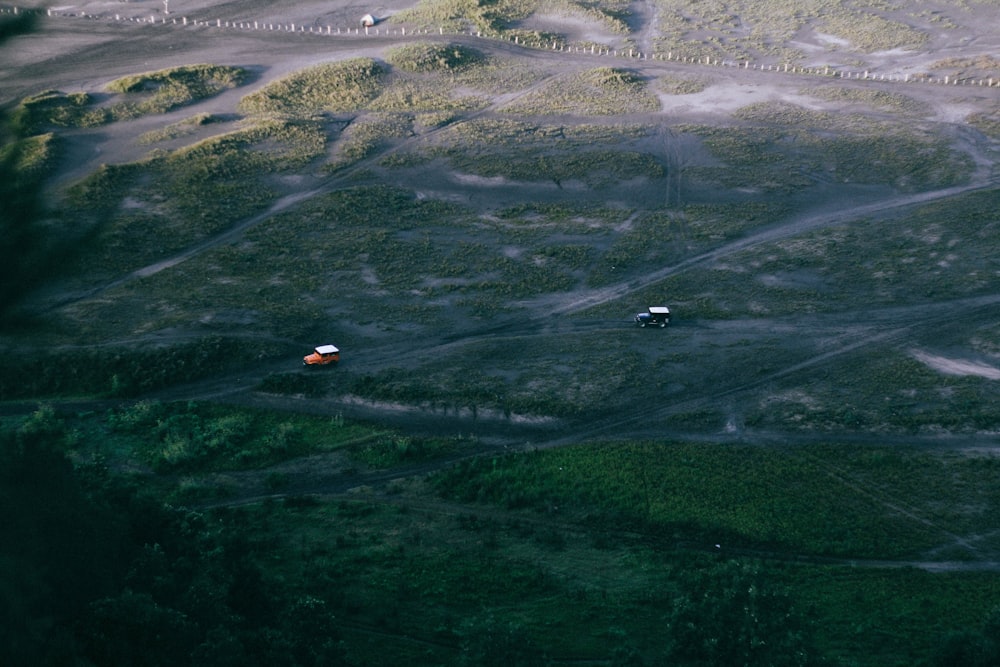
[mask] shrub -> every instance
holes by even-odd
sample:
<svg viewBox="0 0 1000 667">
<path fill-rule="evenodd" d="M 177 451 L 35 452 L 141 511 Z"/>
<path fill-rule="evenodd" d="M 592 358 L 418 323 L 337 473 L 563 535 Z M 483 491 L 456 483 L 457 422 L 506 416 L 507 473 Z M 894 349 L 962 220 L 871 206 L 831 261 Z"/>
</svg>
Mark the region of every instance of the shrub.
<svg viewBox="0 0 1000 667">
<path fill-rule="evenodd" d="M 387 62 L 393 66 L 408 72 L 425 72 L 440 71 L 455 72 L 483 62 L 485 58 L 481 52 L 475 49 L 457 44 L 416 43 L 394 48 L 387 53 Z"/>
<path fill-rule="evenodd" d="M 322 111 L 341 112 L 361 109 L 381 92 L 386 71 L 383 65 L 370 58 L 355 58 L 344 61 L 322 64 L 299 71 L 271 83 L 241 100 L 240 107 L 245 112 L 257 114 L 277 113 L 294 114 L 312 114 Z"/>
<path fill-rule="evenodd" d="M 67 94 L 51 89 L 23 99 L 13 115 L 13 122 L 22 134 L 32 134 L 46 126 L 69 127 L 92 127 L 100 125 L 110 120 L 107 111 L 89 108 L 93 99 L 85 92 Z"/>
</svg>

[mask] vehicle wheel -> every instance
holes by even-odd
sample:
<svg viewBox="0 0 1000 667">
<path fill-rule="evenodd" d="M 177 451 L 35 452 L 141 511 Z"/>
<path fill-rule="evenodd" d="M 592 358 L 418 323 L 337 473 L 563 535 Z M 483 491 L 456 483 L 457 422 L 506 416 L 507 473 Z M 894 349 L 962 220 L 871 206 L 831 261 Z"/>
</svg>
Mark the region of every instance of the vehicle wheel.
<svg viewBox="0 0 1000 667">
<path fill-rule="evenodd" d="M 660 324 L 660 328 L 665 328 L 666 326 L 666 322 L 661 322 Z"/>
<path fill-rule="evenodd" d="M 641 328 L 645 328 L 646 327 L 646 323 L 644 322 L 640 322 L 640 326 Z"/>
</svg>

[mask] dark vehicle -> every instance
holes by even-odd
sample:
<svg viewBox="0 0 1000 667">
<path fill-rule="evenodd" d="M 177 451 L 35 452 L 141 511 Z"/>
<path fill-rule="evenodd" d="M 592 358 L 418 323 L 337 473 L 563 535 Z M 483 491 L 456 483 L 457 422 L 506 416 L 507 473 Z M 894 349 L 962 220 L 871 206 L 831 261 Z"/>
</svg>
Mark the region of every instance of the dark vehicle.
<svg viewBox="0 0 1000 667">
<path fill-rule="evenodd" d="M 671 315 L 669 308 L 665 306 L 649 306 L 647 312 L 637 313 L 634 319 L 641 327 L 652 326 L 658 326 L 662 329 L 670 323 Z"/>
</svg>

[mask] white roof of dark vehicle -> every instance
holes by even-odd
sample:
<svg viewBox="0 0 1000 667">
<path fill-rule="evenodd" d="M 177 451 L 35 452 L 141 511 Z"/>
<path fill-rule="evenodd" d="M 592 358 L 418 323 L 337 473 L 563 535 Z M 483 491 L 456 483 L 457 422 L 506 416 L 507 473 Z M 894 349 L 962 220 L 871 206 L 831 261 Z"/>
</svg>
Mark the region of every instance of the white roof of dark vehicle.
<svg viewBox="0 0 1000 667">
<path fill-rule="evenodd" d="M 669 314 L 669 308 L 665 306 L 651 306 L 647 308 L 650 313 L 663 314 Z"/>
</svg>

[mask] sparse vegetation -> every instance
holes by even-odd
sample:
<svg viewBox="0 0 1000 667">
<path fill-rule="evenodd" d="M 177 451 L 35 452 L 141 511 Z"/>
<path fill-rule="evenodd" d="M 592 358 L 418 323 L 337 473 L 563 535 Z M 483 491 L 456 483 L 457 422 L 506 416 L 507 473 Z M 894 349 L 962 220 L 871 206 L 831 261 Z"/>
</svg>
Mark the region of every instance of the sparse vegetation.
<svg viewBox="0 0 1000 667">
<path fill-rule="evenodd" d="M 25 138 L 0 147 L 0 164 L 6 164 L 10 166 L 10 178 L 14 179 L 9 185 L 14 188 L 37 188 L 51 172 L 59 155 L 59 141 L 57 135 L 53 133 L 46 133 Z"/>
<path fill-rule="evenodd" d="M 180 122 L 169 125 L 162 129 L 145 133 L 139 137 L 139 142 L 143 144 L 149 144 L 176 139 L 193 133 L 203 126 L 213 123 L 217 120 L 211 114 L 198 114 Z"/>
<path fill-rule="evenodd" d="M 656 88 L 662 92 L 673 95 L 682 95 L 695 94 L 703 91 L 708 85 L 705 80 L 698 78 L 685 78 L 674 76 L 661 76 L 655 81 Z"/>
<path fill-rule="evenodd" d="M 453 73 L 468 69 L 487 60 L 483 53 L 475 49 L 457 44 L 439 44 L 431 42 L 409 44 L 391 49 L 386 56 L 387 62 L 394 67 L 404 71 L 421 73 L 430 72 L 440 72 Z"/>
<path fill-rule="evenodd" d="M 938 75 L 947 74 L 954 78 L 974 80 L 988 78 L 994 76 L 1000 68 L 1000 58 L 989 55 L 983 55 L 972 58 L 949 58 L 937 61 L 930 68 Z"/>
<path fill-rule="evenodd" d="M 925 110 L 925 105 L 919 102 L 912 97 L 902 94 L 876 90 L 846 88 L 842 86 L 832 86 L 828 85 L 805 90 L 806 93 L 828 101 L 864 104 L 879 110 L 916 114 Z"/>
<path fill-rule="evenodd" d="M 281 114 L 310 115 L 322 112 L 344 112 L 357 111 L 376 98 L 383 88 L 385 71 L 383 66 L 371 58 L 355 58 L 347 60 L 322 64 L 294 73 L 244 97 L 240 103 L 240 108 L 247 113 L 258 114 Z"/>
<path fill-rule="evenodd" d="M 355 122 L 344 135 L 338 147 L 336 161 L 326 168 L 333 170 L 350 165 L 371 155 L 378 149 L 393 139 L 405 138 L 413 134 L 411 117 L 406 114 L 369 114 L 362 120 Z"/>
<path fill-rule="evenodd" d="M 109 82 L 107 90 L 118 95 L 108 103 L 97 104 L 91 95 L 84 92 L 64 93 L 52 90 L 28 97 L 22 100 L 15 117 L 18 124 L 34 132 L 50 126 L 63 127 L 94 127 L 107 123 L 152 114 L 162 114 L 174 109 L 217 94 L 223 90 L 239 86 L 245 81 L 246 71 L 240 68 L 211 65 L 193 65 L 125 77 Z"/>
<path fill-rule="evenodd" d="M 14 122 L 23 128 L 25 132 L 39 132 L 46 126 L 67 127 L 94 127 L 109 121 L 110 116 L 107 110 L 92 108 L 92 99 L 89 94 L 81 92 L 66 94 L 59 91 L 49 90 L 24 98 L 15 113 Z"/>
<path fill-rule="evenodd" d="M 822 27 L 825 31 L 849 41 L 852 47 L 866 53 L 901 48 L 914 49 L 923 44 L 928 38 L 927 33 L 907 25 L 887 19 L 877 14 L 866 12 L 849 13 L 846 12 L 825 17 Z"/>
<path fill-rule="evenodd" d="M 762 125 L 752 135 L 735 128 L 686 128 L 704 137 L 704 145 L 729 166 L 731 170 L 697 170 L 694 175 L 710 178 L 722 178 L 724 183 L 735 186 L 739 179 L 770 189 L 791 191 L 808 186 L 811 180 L 802 176 L 808 173 L 826 173 L 841 182 L 887 183 L 904 190 L 924 190 L 962 183 L 971 172 L 972 165 L 966 157 L 949 149 L 946 142 L 906 125 L 887 122 L 864 124 L 862 117 L 839 118 L 835 115 L 786 104 L 766 104 L 744 107 L 735 114 L 746 121 Z M 826 130 L 819 135 L 814 130 L 802 131 L 806 127 Z"/>
<path fill-rule="evenodd" d="M 109 82 L 107 90 L 129 96 L 126 101 L 112 107 L 111 114 L 116 119 L 148 114 L 165 112 L 217 94 L 221 91 L 243 85 L 248 73 L 241 68 L 213 65 L 192 65 L 125 77 Z"/>
<path fill-rule="evenodd" d="M 553 80 L 548 85 L 521 98 L 503 108 L 504 113 L 537 115 L 550 114 L 611 115 L 654 111 L 659 109 L 659 102 L 648 90 L 645 81 L 629 70 L 603 67 L 591 70 L 570 77 Z"/>
<path fill-rule="evenodd" d="M 413 7 L 393 15 L 393 21 L 426 27 L 443 28 L 451 30 L 471 27 L 489 34 L 498 34 L 508 29 L 514 22 L 527 16 L 535 9 L 531 0 L 501 0 L 495 3 L 484 4 L 471 0 L 421 0 Z"/>
<path fill-rule="evenodd" d="M 1000 139 L 1000 111 L 996 111 L 991 113 L 976 113 L 969 116 L 968 121 L 970 124 L 977 128 L 985 134 L 995 139 Z"/>
</svg>

